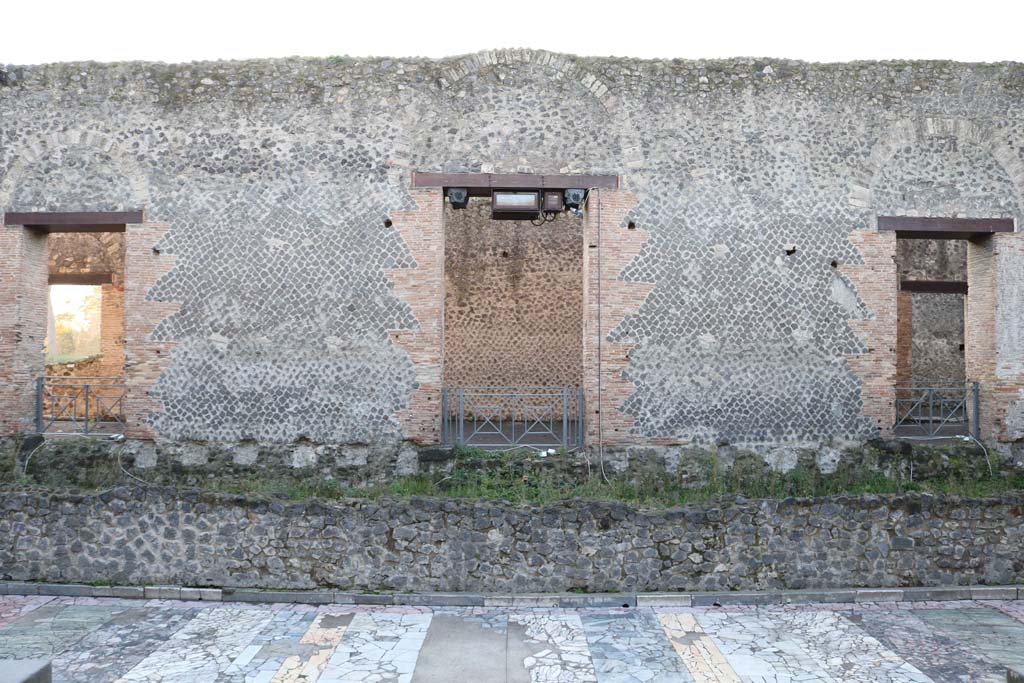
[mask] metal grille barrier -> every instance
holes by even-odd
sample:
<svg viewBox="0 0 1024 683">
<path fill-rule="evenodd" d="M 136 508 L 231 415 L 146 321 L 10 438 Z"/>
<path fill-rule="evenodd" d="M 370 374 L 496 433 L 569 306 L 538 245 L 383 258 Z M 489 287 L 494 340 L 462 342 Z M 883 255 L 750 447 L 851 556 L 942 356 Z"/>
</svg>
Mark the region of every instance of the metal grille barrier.
<svg viewBox="0 0 1024 683">
<path fill-rule="evenodd" d="M 935 437 L 969 435 L 978 438 L 980 401 L 980 385 L 976 382 L 896 387 L 896 422 L 894 431 L 897 436 L 914 437 Z"/>
<path fill-rule="evenodd" d="M 566 386 L 537 387 L 450 387 L 442 390 L 442 440 L 445 445 L 468 445 L 491 450 L 564 448 L 570 450 L 582 448 L 584 435 L 584 398 L 582 388 Z"/>
<path fill-rule="evenodd" d="M 125 431 L 124 402 L 126 390 L 123 380 L 113 377 L 41 377 L 36 379 L 36 424 L 38 433 L 63 434 L 121 434 Z"/>
</svg>

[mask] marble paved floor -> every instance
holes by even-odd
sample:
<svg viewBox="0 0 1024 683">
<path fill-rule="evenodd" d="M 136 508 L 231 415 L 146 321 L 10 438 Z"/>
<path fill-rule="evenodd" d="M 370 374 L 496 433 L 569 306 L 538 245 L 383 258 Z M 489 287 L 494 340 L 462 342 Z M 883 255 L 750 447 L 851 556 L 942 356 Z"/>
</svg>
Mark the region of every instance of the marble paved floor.
<svg viewBox="0 0 1024 683">
<path fill-rule="evenodd" d="M 137 682 L 142 683 L 582 683 L 857 683 L 865 680 L 892 683 L 1002 683 L 1007 666 L 1024 667 L 1024 605 L 1019 602 L 967 602 L 757 607 L 634 609 L 524 609 L 313 606 L 0 596 L 0 683 L 4 682 L 4 659 L 45 657 L 53 660 L 54 681 L 81 683 Z"/>
</svg>

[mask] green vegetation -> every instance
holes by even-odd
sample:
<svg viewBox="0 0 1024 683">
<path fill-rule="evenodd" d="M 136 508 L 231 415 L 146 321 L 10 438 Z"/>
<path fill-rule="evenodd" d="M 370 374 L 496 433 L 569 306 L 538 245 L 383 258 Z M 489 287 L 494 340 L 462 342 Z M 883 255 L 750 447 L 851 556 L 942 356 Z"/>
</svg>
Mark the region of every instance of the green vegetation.
<svg viewBox="0 0 1024 683">
<path fill-rule="evenodd" d="M 60 464 L 41 452 L 32 459 L 26 476 L 13 477 L 14 452 L 0 453 L 0 487 L 31 485 L 57 489 L 103 490 L 119 484 L 139 485 L 148 483 L 288 500 L 430 496 L 486 500 L 503 500 L 523 504 L 547 504 L 571 498 L 622 502 L 645 507 L 661 507 L 735 497 L 758 498 L 817 497 L 844 494 L 887 494 L 915 492 L 981 497 L 1024 490 L 1024 472 L 996 465 L 991 475 L 983 456 L 974 457 L 961 451 L 933 449 L 920 457 L 916 476 L 906 475 L 915 468 L 886 466 L 875 458 L 873 466 L 842 466 L 833 474 L 823 474 L 811 463 L 803 461 L 785 474 L 769 469 L 761 458 L 751 455 L 735 459 L 730 468 L 722 468 L 713 453 L 694 454 L 689 470 L 672 473 L 657 465 L 624 474 L 602 473 L 599 466 L 562 452 L 543 458 L 532 452 L 500 453 L 460 448 L 441 471 L 363 484 L 346 484 L 323 473 L 306 471 L 298 476 L 246 468 L 217 467 L 173 468 L 169 471 L 123 470 L 117 455 L 91 441 L 61 456 Z"/>
<path fill-rule="evenodd" d="M 1000 475 L 975 478 L 951 477 L 912 482 L 893 479 L 878 473 L 854 478 L 847 475 L 824 475 L 801 467 L 786 473 L 774 473 L 753 482 L 726 472 L 700 487 L 687 487 L 676 481 L 650 478 L 638 481 L 621 475 L 605 478 L 595 472 L 573 480 L 552 470 L 540 470 L 526 474 L 516 467 L 501 466 L 487 469 L 458 469 L 447 475 L 417 475 L 363 487 L 344 487 L 332 480 L 311 480 L 289 481 L 255 478 L 213 487 L 235 493 L 264 495 L 291 500 L 318 498 L 362 497 L 366 498 L 428 496 L 510 501 L 525 504 L 546 504 L 573 498 L 625 502 L 641 506 L 660 507 L 737 497 L 754 498 L 815 497 L 843 494 L 890 494 L 914 491 L 980 497 L 1024 490 L 1024 474 L 1009 477 Z"/>
</svg>

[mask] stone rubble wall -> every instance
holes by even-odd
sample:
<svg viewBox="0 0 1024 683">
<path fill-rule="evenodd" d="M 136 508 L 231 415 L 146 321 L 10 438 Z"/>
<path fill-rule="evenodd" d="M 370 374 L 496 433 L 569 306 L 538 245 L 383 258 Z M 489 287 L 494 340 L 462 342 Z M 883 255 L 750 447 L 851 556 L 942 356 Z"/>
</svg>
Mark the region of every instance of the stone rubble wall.
<svg viewBox="0 0 1024 683">
<path fill-rule="evenodd" d="M 1024 582 L 1024 495 L 972 500 L 922 495 L 839 497 L 826 499 L 744 500 L 644 511 L 618 503 L 573 501 L 542 507 L 518 507 L 507 503 L 428 499 L 284 503 L 218 494 L 155 488 L 118 488 L 99 493 L 59 493 L 37 490 L 7 490 L 0 499 L 0 579 L 237 587 L 312 588 L 395 591 L 621 591 L 724 590 L 1008 584 Z"/>
<path fill-rule="evenodd" d="M 537 225 L 528 220 L 492 220 L 489 199 L 473 199 L 465 210 L 445 209 L 444 385 L 451 387 L 509 386 L 513 387 L 582 387 L 583 345 L 583 221 L 566 213 L 554 214 L 551 221 Z"/>
</svg>

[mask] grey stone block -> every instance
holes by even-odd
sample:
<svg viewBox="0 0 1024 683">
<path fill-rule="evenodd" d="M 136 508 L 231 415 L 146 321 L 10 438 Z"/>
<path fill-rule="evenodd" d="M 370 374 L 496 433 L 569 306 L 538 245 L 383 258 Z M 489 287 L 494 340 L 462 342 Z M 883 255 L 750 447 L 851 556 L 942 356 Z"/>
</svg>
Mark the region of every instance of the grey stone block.
<svg viewBox="0 0 1024 683">
<path fill-rule="evenodd" d="M 6 660 L 2 662 L 3 683 L 52 683 L 52 669 L 50 661 L 39 659 L 29 660 Z"/>
<path fill-rule="evenodd" d="M 75 584 L 39 584 L 38 595 L 74 597 L 92 597 L 94 586 Z"/>
<path fill-rule="evenodd" d="M 839 589 L 835 590 L 827 589 L 809 589 L 805 590 L 777 591 L 778 602 L 784 604 L 798 604 L 837 603 L 854 603 L 858 592 L 854 589 Z"/>
<path fill-rule="evenodd" d="M 970 587 L 917 587 L 913 588 L 907 588 L 903 590 L 905 601 L 938 601 L 961 600 L 970 600 L 972 597 L 972 592 Z"/>
<path fill-rule="evenodd" d="M 222 593 L 221 589 L 211 588 L 198 588 L 199 595 L 199 599 L 203 601 L 214 601 L 218 602 L 222 601 Z"/>
<path fill-rule="evenodd" d="M 903 590 L 899 589 L 857 589 L 855 597 L 855 603 L 876 602 L 898 602 L 903 600 Z"/>
<path fill-rule="evenodd" d="M 354 594 L 353 596 L 354 604 L 365 605 L 390 605 L 394 604 L 394 596 L 390 594 Z"/>
<path fill-rule="evenodd" d="M 332 600 L 333 604 L 338 604 L 355 605 L 355 594 L 344 592 L 335 592 Z"/>
<path fill-rule="evenodd" d="M 198 588 L 182 587 L 180 590 L 179 596 L 181 600 L 197 601 L 201 599 L 200 593 Z"/>
<path fill-rule="evenodd" d="M 485 606 L 483 594 L 465 593 L 423 593 L 421 594 L 397 594 L 393 596 L 393 602 L 397 605 L 438 606 Z"/>
<path fill-rule="evenodd" d="M 595 593 L 593 594 L 562 594 L 558 596 L 558 607 L 575 608 L 600 607 L 606 608 L 613 607 L 636 607 L 636 595 L 631 593 Z"/>
<path fill-rule="evenodd" d="M 505 594 L 501 595 L 485 595 L 484 600 L 485 606 L 502 607 L 524 607 L 553 608 L 559 606 L 559 596 L 550 594 Z"/>
<path fill-rule="evenodd" d="M 146 599 L 157 599 L 180 600 L 180 587 L 176 586 L 146 586 L 144 589 L 144 595 Z"/>
<path fill-rule="evenodd" d="M 0 584 L 0 594 L 13 595 L 38 595 L 39 584 L 24 582 L 5 582 Z"/>
<path fill-rule="evenodd" d="M 129 599 L 141 599 L 145 598 L 145 590 L 143 587 L 135 586 L 111 586 L 113 597 Z"/>
<path fill-rule="evenodd" d="M 985 586 L 971 586 L 970 591 L 971 599 L 978 600 L 1015 600 L 1017 597 L 1018 589 L 1015 587 Z"/>
<path fill-rule="evenodd" d="M 113 586 L 94 586 L 92 592 L 92 597 L 114 597 L 113 592 Z"/>
<path fill-rule="evenodd" d="M 228 594 L 222 594 L 223 599 L 248 602 L 269 603 L 316 604 L 329 604 L 334 601 L 335 593 L 331 591 L 286 591 L 251 589 L 237 589 Z"/>
<path fill-rule="evenodd" d="M 335 595 L 334 591 L 301 591 L 295 593 L 292 602 L 303 604 L 330 604 L 334 602 Z"/>
<path fill-rule="evenodd" d="M 693 593 L 692 598 L 692 606 L 700 606 L 741 605 L 765 605 L 778 603 L 780 599 L 777 593 L 766 593 L 738 591 L 734 592 Z"/>
<path fill-rule="evenodd" d="M 636 602 L 638 607 L 687 607 L 692 606 L 692 595 L 688 593 L 641 593 L 636 595 Z"/>
</svg>

